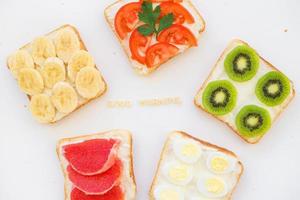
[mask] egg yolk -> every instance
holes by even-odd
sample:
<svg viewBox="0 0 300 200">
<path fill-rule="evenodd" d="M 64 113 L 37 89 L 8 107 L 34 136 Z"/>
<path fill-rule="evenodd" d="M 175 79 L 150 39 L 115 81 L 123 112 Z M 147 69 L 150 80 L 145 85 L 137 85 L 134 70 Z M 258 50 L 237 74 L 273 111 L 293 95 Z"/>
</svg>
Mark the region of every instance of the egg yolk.
<svg viewBox="0 0 300 200">
<path fill-rule="evenodd" d="M 212 169 L 216 172 L 224 172 L 227 168 L 228 170 L 229 165 L 228 161 L 225 159 L 221 157 L 215 157 L 211 159 L 211 165 Z"/>
<path fill-rule="evenodd" d="M 169 173 L 168 173 L 170 178 L 172 178 L 174 180 L 179 182 L 184 181 L 188 178 L 189 174 L 188 166 L 182 165 L 179 165 L 172 167 L 169 169 Z"/>
<path fill-rule="evenodd" d="M 219 194 L 224 191 L 225 187 L 224 189 L 224 185 L 220 180 L 213 178 L 209 179 L 207 179 L 205 183 L 205 188 L 206 188 L 208 192 L 216 194 Z"/>
<path fill-rule="evenodd" d="M 185 156 L 195 156 L 199 153 L 197 147 L 193 144 L 186 144 L 184 145 L 183 145 L 181 149 L 181 153 Z"/>
<path fill-rule="evenodd" d="M 179 200 L 180 198 L 180 196 L 178 192 L 174 190 L 168 189 L 166 189 L 162 191 L 161 192 L 159 195 L 159 200 Z"/>
</svg>

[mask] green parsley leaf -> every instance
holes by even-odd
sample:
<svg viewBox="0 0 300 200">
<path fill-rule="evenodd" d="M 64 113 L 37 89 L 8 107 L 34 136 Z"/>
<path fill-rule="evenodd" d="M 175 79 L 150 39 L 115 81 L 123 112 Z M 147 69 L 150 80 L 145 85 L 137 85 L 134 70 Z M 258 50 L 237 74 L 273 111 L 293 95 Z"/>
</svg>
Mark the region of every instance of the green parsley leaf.
<svg viewBox="0 0 300 200">
<path fill-rule="evenodd" d="M 160 14 L 160 10 L 157 17 L 157 15 L 158 14 L 153 11 L 153 7 L 151 2 L 143 2 L 142 7 L 142 12 L 139 12 L 139 20 L 145 23 L 146 24 L 148 24 L 153 27 L 155 25 L 155 21 L 156 21 Z"/>
<path fill-rule="evenodd" d="M 164 29 L 170 27 L 174 21 L 174 17 L 171 13 L 165 16 L 164 16 L 159 20 L 160 15 L 161 13 L 161 9 L 159 5 L 154 8 L 154 11 L 153 8 L 153 4 L 150 2 L 144 1 L 142 4 L 141 9 L 142 7 L 141 12 L 138 13 L 139 19 L 141 21 L 145 23 L 145 24 L 139 27 L 138 26 L 138 30 L 142 35 L 147 36 L 152 34 L 155 33 L 157 34 Z M 156 24 L 158 23 L 159 25 Z"/>
<path fill-rule="evenodd" d="M 138 27 L 139 34 L 140 33 L 145 36 L 147 36 L 151 35 L 154 31 L 154 29 L 150 26 L 147 24 L 145 24 Z"/>
<path fill-rule="evenodd" d="M 142 8 L 143 12 L 151 13 L 153 10 L 153 6 L 151 2 L 145 1 L 142 3 Z"/>
<path fill-rule="evenodd" d="M 174 20 L 174 15 L 171 13 L 168 14 L 162 17 L 159 23 L 158 33 L 165 29 L 170 27 L 172 24 Z"/>
<path fill-rule="evenodd" d="M 153 18 L 155 22 L 159 17 L 161 13 L 161 9 L 160 6 L 156 6 L 153 12 Z"/>
</svg>

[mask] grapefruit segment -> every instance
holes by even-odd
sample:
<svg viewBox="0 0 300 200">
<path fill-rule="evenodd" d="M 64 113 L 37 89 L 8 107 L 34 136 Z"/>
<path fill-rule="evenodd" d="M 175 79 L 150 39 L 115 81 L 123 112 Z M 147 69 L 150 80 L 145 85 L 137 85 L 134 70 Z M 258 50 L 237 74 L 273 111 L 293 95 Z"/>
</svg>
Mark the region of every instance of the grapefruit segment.
<svg viewBox="0 0 300 200">
<path fill-rule="evenodd" d="M 73 169 L 70 165 L 67 167 L 68 177 L 75 187 L 87 194 L 92 195 L 102 195 L 106 193 L 110 190 L 115 186 L 119 184 L 121 175 L 122 173 L 122 163 L 120 160 L 116 160 L 115 164 L 108 170 L 103 173 L 95 175 L 89 176 L 87 176 L 80 174 Z"/>
<path fill-rule="evenodd" d="M 120 143 L 118 140 L 110 139 L 93 139 L 78 143 L 67 145 L 63 147 L 65 157 L 70 164 L 74 170 L 83 175 L 93 175 L 105 172 L 107 170 L 114 164 L 117 156 L 117 151 Z"/>
<path fill-rule="evenodd" d="M 109 191 L 103 195 L 88 195 L 76 188 L 73 189 L 71 193 L 71 200 L 124 200 L 124 195 L 122 190 L 119 186 L 115 186 Z"/>
</svg>

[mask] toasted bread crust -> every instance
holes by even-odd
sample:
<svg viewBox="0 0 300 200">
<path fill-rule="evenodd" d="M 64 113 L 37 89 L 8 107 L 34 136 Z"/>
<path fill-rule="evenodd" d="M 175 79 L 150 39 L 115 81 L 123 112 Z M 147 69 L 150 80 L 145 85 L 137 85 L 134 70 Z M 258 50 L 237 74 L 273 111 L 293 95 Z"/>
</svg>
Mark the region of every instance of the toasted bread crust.
<svg viewBox="0 0 300 200">
<path fill-rule="evenodd" d="M 169 145 L 169 143 L 170 139 L 173 134 L 180 134 L 185 137 L 190 138 L 200 143 L 205 146 L 216 149 L 217 150 L 226 154 L 228 154 L 238 158 L 236 154 L 229 150 L 225 148 L 221 147 L 218 146 L 202 140 L 193 136 L 188 134 L 188 133 L 181 131 L 174 131 L 170 133 L 165 143 L 161 152 L 160 158 L 158 162 L 156 170 L 155 175 L 150 188 L 149 195 L 150 200 L 155 200 L 154 195 L 154 187 L 156 186 L 157 182 L 158 175 L 162 161 L 164 160 L 166 150 Z M 241 172 L 240 173 L 238 176 L 236 184 L 229 195 L 228 194 L 230 200 L 233 193 L 236 188 L 239 181 L 244 171 L 244 167 L 242 163 L 238 159 L 238 164 L 241 168 Z"/>
<path fill-rule="evenodd" d="M 65 118 L 70 115 L 76 111 L 80 108 L 87 104 L 93 100 L 101 96 L 106 93 L 107 89 L 107 84 L 102 75 L 101 74 L 101 78 L 105 86 L 105 88 L 103 92 L 98 94 L 96 97 L 89 99 L 84 103 L 80 105 L 79 105 L 71 112 L 64 116 L 60 119 L 55 121 L 50 122 L 49 124 L 53 124 Z M 88 51 L 86 47 L 78 30 L 73 26 L 69 24 L 66 24 L 44 35 L 47 36 L 51 34 L 61 30 L 68 27 L 74 30 L 74 31 L 77 35 L 80 42 L 80 49 Z M 28 43 L 26 44 L 20 48 L 19 48 L 20 50 L 24 49 L 29 45 L 32 43 Z M 30 101 L 31 97 L 30 95 L 26 95 Z M 8 63 L 8 59 L 7 62 L 7 68 L 9 69 Z M 97 66 L 94 67 L 98 70 Z"/>
<path fill-rule="evenodd" d="M 62 139 L 57 143 L 56 150 L 57 155 L 60 161 L 61 168 L 63 173 L 65 182 L 64 187 L 65 200 L 68 200 L 69 194 L 68 195 L 67 182 L 68 178 L 67 173 L 65 169 L 62 161 L 63 161 L 61 150 L 61 147 L 66 144 L 75 142 L 79 140 L 86 140 L 94 138 L 99 138 L 104 135 L 112 133 L 121 134 L 127 134 L 128 138 L 129 136 L 130 154 L 130 171 L 129 173 L 132 180 L 134 184 L 133 186 L 135 189 L 135 194 L 136 192 L 136 181 L 134 172 L 133 161 L 133 147 L 132 136 L 130 132 L 126 130 L 114 129 L 116 130 L 112 130 L 104 132 L 99 133 L 80 136 L 69 138 L 64 138 Z"/>
<path fill-rule="evenodd" d="M 125 45 L 122 44 L 122 40 L 121 39 L 118 35 L 115 29 L 114 25 L 109 19 L 109 17 L 108 10 L 117 4 L 123 1 L 121 0 L 119 0 L 117 1 L 105 8 L 104 12 L 104 16 L 106 20 L 114 34 L 117 38 L 120 44 L 128 58 L 132 66 L 132 67 L 137 74 L 144 75 L 148 75 L 154 71 L 162 65 L 172 59 L 183 53 L 183 52 L 179 53 L 168 60 L 167 60 L 159 65 L 156 66 L 151 68 L 147 68 L 147 70 L 146 72 L 133 66 L 131 62 L 132 60 L 130 53 L 130 52 L 127 51 Z M 198 40 L 199 38 L 205 30 L 206 28 L 206 24 L 203 18 L 199 12 L 196 8 L 191 2 L 190 0 L 185 0 L 195 11 L 200 20 L 203 25 L 199 31 Z M 191 48 L 192 47 L 188 47 L 184 52 L 187 50 Z M 147 67 L 146 64 L 145 67 Z"/>
<path fill-rule="evenodd" d="M 230 45 L 222 52 L 222 53 L 220 57 L 218 59 L 213 68 L 210 72 L 209 76 L 207 78 L 201 86 L 196 95 L 194 99 L 194 104 L 202 110 L 225 124 L 243 140 L 248 143 L 251 144 L 255 144 L 259 142 L 263 137 L 264 135 L 261 136 L 252 141 L 251 139 L 248 139 L 241 136 L 237 129 L 235 129 L 232 125 L 227 122 L 226 122 L 218 117 L 215 116 L 209 112 L 205 110 L 202 106 L 197 103 L 197 97 L 200 92 L 201 91 L 202 91 L 210 80 L 213 74 L 222 58 L 228 50 Z M 272 122 L 276 121 L 281 114 L 290 103 L 295 96 L 295 91 L 293 82 L 290 79 L 291 87 L 291 96 L 287 101 L 287 102 L 282 108 L 280 112 L 274 117 L 274 121 Z M 278 69 L 273 65 L 262 57 L 257 53 L 262 61 L 266 63 L 269 67 L 277 71 L 282 72 Z M 244 44 L 249 46 L 249 44 L 239 39 L 235 39 L 231 41 L 234 42 L 236 41 Z"/>
</svg>

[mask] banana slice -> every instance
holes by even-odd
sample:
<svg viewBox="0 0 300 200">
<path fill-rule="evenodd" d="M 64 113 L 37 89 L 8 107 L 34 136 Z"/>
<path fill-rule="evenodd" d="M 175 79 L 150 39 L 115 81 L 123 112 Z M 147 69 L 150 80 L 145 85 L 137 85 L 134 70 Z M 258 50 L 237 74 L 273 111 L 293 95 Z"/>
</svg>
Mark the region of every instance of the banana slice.
<svg viewBox="0 0 300 200">
<path fill-rule="evenodd" d="M 83 67 L 78 73 L 76 77 L 76 83 L 75 81 L 76 88 L 79 94 L 83 97 L 88 99 L 96 97 L 99 93 L 102 93 L 105 89 L 105 84 L 101 77 L 101 75 L 99 71 L 95 68 L 93 67 Z"/>
<path fill-rule="evenodd" d="M 80 50 L 73 54 L 73 55 L 70 59 L 68 65 L 68 77 L 69 77 L 71 81 L 75 81 L 76 76 L 80 69 L 84 67 L 94 67 L 95 65 L 93 57 L 86 51 L 84 50 Z"/>
<path fill-rule="evenodd" d="M 24 90 L 24 92 L 29 95 L 33 95 L 38 94 L 42 92 L 44 88 L 44 84 L 43 79 L 40 73 L 36 70 L 32 68 L 22 68 L 19 72 L 17 77 L 19 86 L 23 92 Z"/>
<path fill-rule="evenodd" d="M 55 57 L 56 55 L 55 47 L 52 41 L 46 37 L 44 36 L 43 36 L 36 38 L 32 43 L 32 56 L 36 64 L 42 66 L 47 58 L 51 57 Z"/>
<path fill-rule="evenodd" d="M 37 94 L 39 95 L 34 95 L 31 99 L 29 107 L 32 114 L 39 122 L 44 123 L 48 123 L 53 121 L 56 113 L 53 105 L 49 96 L 45 94 Z"/>
<path fill-rule="evenodd" d="M 15 78 L 17 78 L 19 70 L 23 68 L 34 68 L 34 62 L 32 57 L 27 51 L 23 50 L 18 50 L 12 54 L 8 57 L 8 66 L 12 73 Z"/>
<path fill-rule="evenodd" d="M 53 87 L 51 99 L 53 101 L 52 102 L 58 111 L 64 113 L 69 113 L 71 112 L 77 107 L 78 103 L 78 98 L 77 94 L 75 90 L 69 83 L 65 82 L 59 82 Z"/>
<path fill-rule="evenodd" d="M 80 50 L 80 43 L 79 39 L 77 35 L 73 30 L 69 29 L 64 29 L 60 31 L 59 32 L 54 41 L 58 57 L 62 59 L 65 63 L 69 63 L 68 62 L 71 57 L 76 51 Z"/>
<path fill-rule="evenodd" d="M 41 71 L 46 87 L 51 88 L 58 82 L 60 81 L 64 81 L 66 77 L 66 72 L 64 64 L 62 60 L 58 58 L 54 57 L 51 57 L 46 60 L 43 66 Z"/>
</svg>

